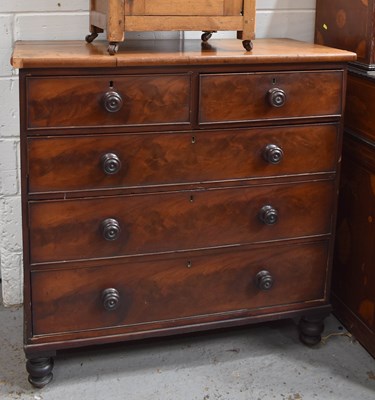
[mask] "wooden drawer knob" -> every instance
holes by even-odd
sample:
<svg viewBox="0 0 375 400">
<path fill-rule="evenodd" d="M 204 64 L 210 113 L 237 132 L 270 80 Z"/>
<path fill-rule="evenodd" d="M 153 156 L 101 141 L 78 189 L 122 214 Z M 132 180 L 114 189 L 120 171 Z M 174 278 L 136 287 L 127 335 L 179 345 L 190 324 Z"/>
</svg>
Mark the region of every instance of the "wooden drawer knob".
<svg viewBox="0 0 375 400">
<path fill-rule="evenodd" d="M 261 270 L 263 271 L 258 272 L 255 279 L 256 280 L 256 284 L 258 288 L 265 291 L 271 289 L 273 285 L 273 278 L 271 274 L 267 271 L 265 270 Z"/>
<path fill-rule="evenodd" d="M 117 155 L 113 153 L 108 153 L 104 155 L 103 155 L 101 160 L 102 166 L 102 168 L 105 174 L 110 175 L 116 174 L 116 173 L 120 171 L 121 167 L 121 161 Z"/>
<path fill-rule="evenodd" d="M 101 222 L 101 232 L 104 239 L 108 241 L 113 241 L 118 239 L 121 233 L 121 229 L 119 224 L 117 220 L 112 218 L 108 218 Z"/>
<path fill-rule="evenodd" d="M 106 288 L 102 293 L 102 300 L 105 310 L 110 311 L 116 310 L 120 302 L 120 297 L 119 293 L 116 289 L 112 288 Z"/>
<path fill-rule="evenodd" d="M 286 102 L 286 93 L 281 89 L 277 88 L 273 88 L 269 90 L 267 95 L 269 104 L 274 107 L 278 108 L 284 106 Z"/>
<path fill-rule="evenodd" d="M 276 145 L 272 144 L 269 144 L 264 148 L 263 153 L 263 157 L 268 163 L 273 164 L 277 164 L 281 162 L 283 158 L 284 154 L 282 149 Z"/>
<path fill-rule="evenodd" d="M 259 217 L 262 222 L 267 225 L 273 225 L 277 223 L 278 219 L 278 211 L 271 206 L 270 205 L 266 205 L 261 208 L 259 215 Z"/>
<path fill-rule="evenodd" d="M 123 105 L 123 101 L 121 95 L 117 92 L 113 90 L 109 90 L 109 91 L 105 93 L 102 99 L 104 108 L 109 112 L 114 113 L 120 111 Z"/>
</svg>

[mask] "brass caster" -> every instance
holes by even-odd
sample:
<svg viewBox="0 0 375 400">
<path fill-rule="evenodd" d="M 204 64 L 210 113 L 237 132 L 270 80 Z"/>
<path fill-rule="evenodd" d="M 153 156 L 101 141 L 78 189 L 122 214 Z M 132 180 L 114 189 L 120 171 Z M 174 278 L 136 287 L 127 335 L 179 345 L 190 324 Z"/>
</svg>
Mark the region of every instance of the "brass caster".
<svg viewBox="0 0 375 400">
<path fill-rule="evenodd" d="M 244 48 L 245 48 L 246 51 L 251 51 L 253 48 L 253 44 L 251 40 L 244 40 L 242 43 Z"/>
<path fill-rule="evenodd" d="M 118 52 L 119 48 L 119 43 L 117 42 L 110 42 L 110 43 L 107 50 L 110 55 L 114 55 Z"/>
<path fill-rule="evenodd" d="M 93 42 L 95 39 L 96 37 L 97 39 L 98 35 L 97 33 L 92 33 L 88 35 L 85 38 L 86 42 L 89 43 Z"/>
<path fill-rule="evenodd" d="M 203 42 L 207 42 L 212 36 L 212 33 L 216 31 L 205 31 L 207 32 L 203 32 L 202 36 L 201 34 L 201 39 Z"/>
</svg>

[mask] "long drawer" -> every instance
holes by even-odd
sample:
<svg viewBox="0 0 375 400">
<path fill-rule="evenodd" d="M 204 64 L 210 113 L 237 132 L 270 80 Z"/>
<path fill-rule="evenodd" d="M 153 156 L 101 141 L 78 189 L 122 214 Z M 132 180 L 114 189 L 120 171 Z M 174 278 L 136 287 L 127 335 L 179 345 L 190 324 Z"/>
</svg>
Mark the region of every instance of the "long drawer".
<svg viewBox="0 0 375 400">
<path fill-rule="evenodd" d="M 295 71 L 293 72 L 262 73 L 202 74 L 200 80 L 200 109 L 199 120 L 200 124 L 239 122 L 268 119 L 287 119 L 326 116 L 340 116 L 342 112 L 343 71 Z"/>
<path fill-rule="evenodd" d="M 335 171 L 337 160 L 337 148 L 338 128 L 336 124 L 287 127 L 259 128 L 255 129 L 174 133 L 110 135 L 79 136 L 71 137 L 28 138 L 29 193 L 54 191 L 59 192 L 100 189 L 104 188 L 141 187 L 153 185 L 176 184 L 245 179 L 314 173 Z"/>
<path fill-rule="evenodd" d="M 191 79 L 189 74 L 176 74 L 166 75 L 149 74 L 151 75 L 101 76 L 68 76 L 27 78 L 27 84 L 26 99 L 28 107 L 26 124 L 29 130 L 41 129 L 92 127 L 98 130 L 102 127 L 125 126 L 136 126 L 190 124 Z"/>
<path fill-rule="evenodd" d="M 288 184 L 173 192 L 85 199 L 30 202 L 29 209 L 30 244 L 31 263 L 37 263 L 153 253 L 241 244 L 327 234 L 331 233 L 333 207 L 335 199 L 334 182 L 329 180 Z"/>
<path fill-rule="evenodd" d="M 147 261 L 141 257 L 119 264 L 86 268 L 79 265 L 74 269 L 41 270 L 31 273 L 32 288 L 33 326 L 34 335 L 123 326 L 132 331 L 151 329 L 153 323 L 166 323 L 169 327 L 183 323 L 188 324 L 193 322 L 192 317 L 199 318 L 218 313 L 230 319 L 231 312 L 238 311 L 247 316 L 250 312 L 267 313 L 273 306 L 294 304 L 316 300 L 324 300 L 328 249 L 327 241 L 310 244 L 268 247 L 250 251 L 238 249 L 233 252 L 207 252 L 197 255 L 189 253 L 173 257 L 159 256 Z"/>
</svg>

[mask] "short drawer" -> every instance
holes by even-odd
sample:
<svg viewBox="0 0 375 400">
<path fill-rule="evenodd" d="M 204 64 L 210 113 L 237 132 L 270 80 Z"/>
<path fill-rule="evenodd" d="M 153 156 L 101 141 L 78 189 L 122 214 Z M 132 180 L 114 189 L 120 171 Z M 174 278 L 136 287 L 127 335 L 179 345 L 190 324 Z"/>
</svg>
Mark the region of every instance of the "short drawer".
<svg viewBox="0 0 375 400">
<path fill-rule="evenodd" d="M 190 124 L 190 116 L 191 84 L 190 75 L 186 74 L 165 75 L 89 76 L 33 77 L 27 79 L 26 101 L 27 105 L 27 126 L 29 130 L 40 129 L 120 126 L 142 126 L 166 124 Z"/>
<path fill-rule="evenodd" d="M 159 0 L 145 0 L 141 1 L 125 0 L 125 15 L 133 16 L 137 15 L 144 16 L 187 16 L 191 17 L 198 16 L 222 16 L 227 15 L 240 16 L 243 9 L 243 4 L 242 0 L 213 0 L 202 2 L 197 0 L 181 1 Z"/>
<path fill-rule="evenodd" d="M 37 263 L 155 253 L 250 243 L 328 234 L 332 231 L 332 215 L 335 196 L 333 181 L 325 180 L 306 183 L 273 185 L 173 192 L 71 200 L 41 201 L 31 202 L 29 206 L 30 253 L 32 263 Z"/>
<path fill-rule="evenodd" d="M 149 330 L 155 322 L 159 326 L 171 326 L 194 323 L 194 317 L 201 318 L 220 313 L 222 318 L 230 319 L 233 311 L 244 315 L 267 313 L 275 306 L 301 303 L 316 300 L 324 300 L 325 293 L 328 247 L 326 241 L 310 244 L 283 246 L 274 245 L 251 251 L 238 249 L 233 252 L 208 252 L 201 254 L 188 253 L 174 257 L 158 256 L 146 261 L 141 257 L 119 264 L 86 268 L 77 264 L 76 269 L 39 270 L 31 273 L 33 333 L 37 335 L 124 326 L 130 331 Z"/>
<path fill-rule="evenodd" d="M 277 127 L 265 129 L 210 131 L 183 133 L 174 133 L 110 135 L 104 135 L 66 137 L 28 138 L 29 193 L 90 190 L 108 188 L 143 187 L 153 185 L 194 183 L 216 181 L 241 180 L 254 178 L 329 172 L 335 171 L 337 162 L 338 126 L 333 124 L 289 127 Z"/>
<path fill-rule="evenodd" d="M 343 78 L 343 71 L 303 71 L 268 73 L 245 73 L 201 75 L 200 80 L 200 109 L 199 120 L 200 124 L 239 122 L 247 122 L 257 120 L 264 120 L 302 118 L 322 116 L 339 116 L 342 112 Z"/>
</svg>

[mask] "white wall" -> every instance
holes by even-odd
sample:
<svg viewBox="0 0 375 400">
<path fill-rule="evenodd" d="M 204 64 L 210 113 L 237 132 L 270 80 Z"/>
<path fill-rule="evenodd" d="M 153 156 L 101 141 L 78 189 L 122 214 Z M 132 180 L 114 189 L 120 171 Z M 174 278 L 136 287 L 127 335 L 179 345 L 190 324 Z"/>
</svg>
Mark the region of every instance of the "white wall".
<svg viewBox="0 0 375 400">
<path fill-rule="evenodd" d="M 0 257 L 3 297 L 5 305 L 22 303 L 22 248 L 19 171 L 19 125 L 18 102 L 18 71 L 12 69 L 9 63 L 13 42 L 17 40 L 36 40 L 83 39 L 88 32 L 88 11 L 89 0 L 0 0 Z M 286 37 L 309 41 L 313 40 L 315 9 L 315 0 L 257 0 L 257 12 L 256 27 L 257 37 Z M 214 37 L 234 37 L 234 33 L 219 33 Z M 200 37 L 200 33 L 185 32 L 185 37 Z M 167 33 L 155 35 L 160 38 L 173 36 Z M 146 35 L 136 37 L 150 37 Z"/>
</svg>

